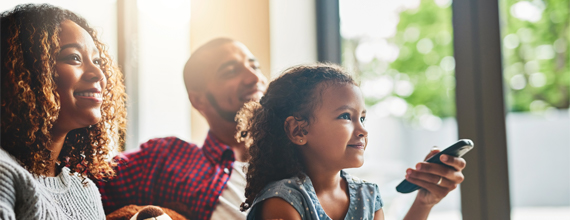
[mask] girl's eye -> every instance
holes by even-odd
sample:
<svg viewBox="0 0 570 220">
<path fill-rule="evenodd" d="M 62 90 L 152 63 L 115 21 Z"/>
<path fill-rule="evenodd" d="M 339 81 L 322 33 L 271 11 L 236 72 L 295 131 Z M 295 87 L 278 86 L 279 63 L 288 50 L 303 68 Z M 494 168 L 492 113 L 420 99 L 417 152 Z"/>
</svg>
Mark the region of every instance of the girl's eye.
<svg viewBox="0 0 570 220">
<path fill-rule="evenodd" d="M 345 113 L 341 114 L 338 118 L 340 119 L 351 120 L 350 114 L 348 113 Z"/>
<path fill-rule="evenodd" d="M 365 121 L 365 117 L 361 117 L 360 120 L 360 122 L 364 124 Z"/>
<path fill-rule="evenodd" d="M 96 59 L 92 62 L 96 65 L 101 65 L 101 60 L 100 59 Z"/>
</svg>

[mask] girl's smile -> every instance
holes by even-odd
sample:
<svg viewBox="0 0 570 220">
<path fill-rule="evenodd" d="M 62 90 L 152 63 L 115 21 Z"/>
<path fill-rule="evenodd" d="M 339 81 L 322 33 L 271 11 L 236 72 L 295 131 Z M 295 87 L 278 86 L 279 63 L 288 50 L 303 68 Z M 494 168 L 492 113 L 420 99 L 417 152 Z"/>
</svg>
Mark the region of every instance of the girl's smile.
<svg viewBox="0 0 570 220">
<path fill-rule="evenodd" d="M 356 148 L 357 149 L 364 150 L 365 148 L 365 144 L 363 143 L 358 143 L 356 144 L 349 144 L 348 147 Z"/>
</svg>

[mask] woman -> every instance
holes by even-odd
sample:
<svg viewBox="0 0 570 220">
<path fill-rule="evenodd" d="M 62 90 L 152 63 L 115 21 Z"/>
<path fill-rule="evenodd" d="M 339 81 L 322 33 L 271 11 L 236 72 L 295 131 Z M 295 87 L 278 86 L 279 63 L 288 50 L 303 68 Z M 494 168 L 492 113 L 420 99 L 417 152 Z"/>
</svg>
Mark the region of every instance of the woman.
<svg viewBox="0 0 570 220">
<path fill-rule="evenodd" d="M 87 176 L 99 179 L 113 176 L 112 164 L 107 161 L 113 146 L 122 144 L 125 125 L 125 93 L 120 71 L 113 64 L 103 44 L 99 42 L 94 31 L 85 20 L 72 12 L 46 4 L 36 5 L 18 5 L 14 10 L 1 13 L 1 102 L 0 189 L 0 219 L 105 219 L 99 192 L 94 184 Z"/>
</svg>

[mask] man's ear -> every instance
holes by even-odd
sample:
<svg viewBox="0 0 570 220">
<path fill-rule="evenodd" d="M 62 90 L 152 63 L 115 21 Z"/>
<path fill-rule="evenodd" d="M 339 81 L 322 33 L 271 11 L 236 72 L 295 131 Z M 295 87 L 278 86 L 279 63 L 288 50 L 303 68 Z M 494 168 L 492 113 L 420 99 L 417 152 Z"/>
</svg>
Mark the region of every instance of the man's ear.
<svg viewBox="0 0 570 220">
<path fill-rule="evenodd" d="M 202 111 L 206 110 L 208 104 L 209 104 L 205 94 L 204 92 L 190 91 L 188 91 L 188 96 L 191 103 L 193 107 L 197 109 L 200 112 L 204 112 Z"/>
<path fill-rule="evenodd" d="M 285 121 L 284 124 L 284 128 L 286 133 L 288 137 L 294 144 L 299 145 L 305 145 L 307 142 L 307 133 L 306 129 L 308 125 L 307 121 L 305 120 L 300 119 L 293 116 L 289 116 Z"/>
</svg>

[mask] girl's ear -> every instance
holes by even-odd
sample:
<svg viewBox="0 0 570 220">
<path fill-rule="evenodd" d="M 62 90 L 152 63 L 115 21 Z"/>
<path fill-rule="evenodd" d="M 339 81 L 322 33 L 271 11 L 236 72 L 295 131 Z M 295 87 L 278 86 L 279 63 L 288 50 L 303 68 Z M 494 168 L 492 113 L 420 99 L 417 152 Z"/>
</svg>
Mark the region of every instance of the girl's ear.
<svg viewBox="0 0 570 220">
<path fill-rule="evenodd" d="M 306 136 L 308 133 L 306 130 L 307 122 L 304 120 L 299 120 L 293 116 L 290 116 L 285 120 L 284 124 L 284 128 L 286 133 L 288 137 L 294 144 L 299 145 L 305 145 L 307 142 Z"/>
</svg>

